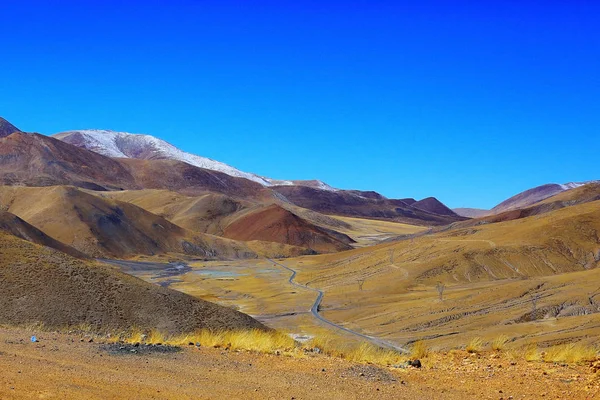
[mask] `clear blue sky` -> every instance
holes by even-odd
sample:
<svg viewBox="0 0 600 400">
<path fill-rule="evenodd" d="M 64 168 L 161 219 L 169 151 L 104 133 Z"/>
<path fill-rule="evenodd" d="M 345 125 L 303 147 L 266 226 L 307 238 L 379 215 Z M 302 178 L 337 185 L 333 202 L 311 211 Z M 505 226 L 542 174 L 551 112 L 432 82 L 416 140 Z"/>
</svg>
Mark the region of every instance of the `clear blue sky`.
<svg viewBox="0 0 600 400">
<path fill-rule="evenodd" d="M 544 183 L 599 179 L 600 116 L 600 2 L 594 1 L 353 1 L 336 2 L 130 1 L 125 5 L 110 1 L 3 1 L 1 13 L 0 114 L 24 130 L 49 134 L 71 129 L 98 128 L 152 134 L 194 153 L 223 161 L 241 169 L 276 178 L 299 179 L 319 178 L 339 188 L 375 190 L 389 197 L 437 197 L 450 206 L 489 207 L 522 190 Z"/>
</svg>

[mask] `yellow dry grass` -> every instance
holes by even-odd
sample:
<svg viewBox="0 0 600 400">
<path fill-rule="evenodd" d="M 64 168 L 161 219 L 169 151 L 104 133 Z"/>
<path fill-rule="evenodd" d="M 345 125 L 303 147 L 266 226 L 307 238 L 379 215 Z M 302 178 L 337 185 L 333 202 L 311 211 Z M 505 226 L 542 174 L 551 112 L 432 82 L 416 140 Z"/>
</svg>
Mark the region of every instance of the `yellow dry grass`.
<svg viewBox="0 0 600 400">
<path fill-rule="evenodd" d="M 411 346 L 410 350 L 410 354 L 412 358 L 419 359 L 426 358 L 429 354 L 429 349 L 424 341 L 420 340 L 418 341 L 417 341 Z"/>
<path fill-rule="evenodd" d="M 483 350 L 484 344 L 483 340 L 479 337 L 477 337 L 470 340 L 466 347 L 466 351 L 470 353 L 479 353 Z"/>
<path fill-rule="evenodd" d="M 599 353 L 597 348 L 589 346 L 585 346 L 577 343 L 570 343 L 554 346 L 547 349 L 540 355 L 545 362 L 550 362 L 577 363 L 594 360 L 598 357 Z"/>
<path fill-rule="evenodd" d="M 407 360 L 407 355 L 394 350 L 382 348 L 366 342 L 358 341 L 349 341 L 335 334 L 329 333 L 324 333 L 317 336 L 308 342 L 306 346 L 309 350 L 318 349 L 322 353 L 330 356 L 345 359 L 354 362 L 372 364 L 386 366 L 397 365 Z"/>
<path fill-rule="evenodd" d="M 501 335 L 497 337 L 492 341 L 492 350 L 497 351 L 501 351 L 505 350 L 506 346 L 509 341 L 510 340 L 508 336 L 504 335 Z"/>
<path fill-rule="evenodd" d="M 531 362 L 538 361 L 542 360 L 542 356 L 540 351 L 539 351 L 537 343 L 533 342 L 532 342 L 528 344 L 527 344 L 523 350 L 523 358 L 527 361 Z"/>
<path fill-rule="evenodd" d="M 235 331 L 214 331 L 203 330 L 192 334 L 183 335 L 167 339 L 165 343 L 175 345 L 182 345 L 192 343 L 198 345 L 212 347 L 221 347 L 236 350 L 240 350 L 253 351 L 263 353 L 271 353 L 277 351 L 290 351 L 297 347 L 297 343 L 288 335 L 278 331 L 263 331 L 257 330 Z"/>
</svg>

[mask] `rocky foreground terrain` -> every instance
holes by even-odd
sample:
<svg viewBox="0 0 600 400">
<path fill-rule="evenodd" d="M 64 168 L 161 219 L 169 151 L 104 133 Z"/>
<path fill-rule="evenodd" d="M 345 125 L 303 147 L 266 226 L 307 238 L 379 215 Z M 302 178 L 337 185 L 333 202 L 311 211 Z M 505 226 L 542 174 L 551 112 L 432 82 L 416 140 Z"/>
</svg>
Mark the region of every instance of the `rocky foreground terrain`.
<svg viewBox="0 0 600 400">
<path fill-rule="evenodd" d="M 600 399 L 600 362 L 576 365 L 529 362 L 510 352 L 471 354 L 464 351 L 431 354 L 422 359 L 422 367 L 388 368 L 350 362 L 318 354 L 293 356 L 239 352 L 218 348 L 185 346 L 176 351 L 166 351 L 158 346 L 146 351 L 134 351 L 130 346 L 105 344 L 84 336 L 56 333 L 37 333 L 37 342 L 31 341 L 32 329 L 0 328 L 0 399 L 60 399 L 76 397 L 90 399 L 213 399 L 236 398 L 277 399 L 393 399 L 404 398 L 427 399 Z"/>
</svg>

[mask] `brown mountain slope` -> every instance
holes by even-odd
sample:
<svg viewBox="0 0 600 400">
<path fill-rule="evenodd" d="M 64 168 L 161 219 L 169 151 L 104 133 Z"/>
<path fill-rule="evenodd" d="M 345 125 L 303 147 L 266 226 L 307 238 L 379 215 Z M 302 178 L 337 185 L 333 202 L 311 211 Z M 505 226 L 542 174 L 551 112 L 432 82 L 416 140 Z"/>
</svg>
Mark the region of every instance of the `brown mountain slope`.
<svg viewBox="0 0 600 400">
<path fill-rule="evenodd" d="M 514 209 L 500 213 L 486 216 L 454 224 L 454 228 L 475 226 L 483 224 L 500 222 L 514 220 L 548 213 L 563 208 L 594 201 L 600 200 L 600 183 L 590 183 L 583 186 L 561 192 L 525 208 Z"/>
<path fill-rule="evenodd" d="M 224 228 L 223 235 L 229 238 L 246 241 L 255 240 L 270 241 L 294 245 L 314 250 L 321 253 L 327 253 L 351 249 L 350 243 L 355 242 L 345 235 L 318 227 L 277 205 L 271 205 L 251 210 L 238 217 Z"/>
<path fill-rule="evenodd" d="M 83 253 L 50 237 L 43 232 L 31 225 L 15 215 L 7 212 L 0 212 L 0 231 L 31 242 L 58 250 L 73 257 L 80 258 L 88 258 Z"/>
<path fill-rule="evenodd" d="M 72 258 L 63 253 L 1 233 L 0 234 L 0 324 L 22 324 L 41 323 L 50 328 L 61 328 L 86 324 L 103 331 L 122 330 L 136 327 L 148 330 L 154 328 L 172 333 L 189 332 L 202 328 L 215 329 L 236 329 L 251 328 L 266 329 L 263 325 L 245 314 L 188 296 L 182 293 L 147 283 L 106 266 L 93 264 Z"/>
<path fill-rule="evenodd" d="M 314 262 L 320 263 L 322 272 L 333 278 L 352 281 L 351 277 L 378 271 L 390 285 L 404 288 L 422 284 L 433 285 L 439 281 L 451 284 L 552 275 L 568 272 L 582 271 L 600 266 L 600 200 L 565 208 L 537 216 L 473 227 L 453 229 L 433 234 L 333 255 L 319 256 Z M 390 249 L 394 249 L 393 263 L 399 270 L 390 269 Z M 333 279 L 328 285 L 344 284 Z M 327 271 L 326 265 L 335 266 Z M 402 278 L 394 281 L 395 274 Z M 337 275 L 342 269 L 345 273 Z"/>
<path fill-rule="evenodd" d="M 209 191 L 223 194 L 239 198 L 265 198 L 270 197 L 267 189 L 255 182 L 242 178 L 235 177 L 219 172 L 196 167 L 181 161 L 166 160 L 117 159 L 134 177 L 138 187 L 149 189 L 166 189 L 192 195 L 202 194 Z"/>
<path fill-rule="evenodd" d="M 298 216 L 296 212 L 274 205 L 262 205 L 232 198 L 221 194 L 212 193 L 199 196 L 188 196 L 165 190 L 139 190 L 141 191 L 89 192 L 100 196 L 127 201 L 163 217 L 172 222 L 191 230 L 208 233 L 244 241 L 260 240 L 296 246 L 320 252 L 329 252 L 349 249 L 353 240 L 347 236 L 326 227 L 316 225 L 309 220 Z M 305 209 L 307 213 L 317 214 L 323 218 L 331 218 Z M 282 232 L 282 228 L 294 231 L 290 234 Z M 246 225 L 251 223 L 252 227 Z"/>
<path fill-rule="evenodd" d="M 86 150 L 80 149 L 55 139 L 36 134 L 31 134 L 18 132 L 0 139 L 0 183 L 9 185 L 22 184 L 29 186 L 45 186 L 61 184 L 67 184 L 94 189 L 129 187 L 135 187 L 133 178 L 124 166 L 114 160 Z"/>
<path fill-rule="evenodd" d="M 166 190 L 144 189 L 146 190 L 102 192 L 89 192 L 97 195 L 131 203 L 163 217 L 184 228 L 198 232 L 220 235 L 223 233 L 224 220 L 247 208 L 254 206 L 252 202 L 234 199 L 226 195 L 215 193 L 210 193 L 197 196 L 188 196 L 175 192 Z"/>
<path fill-rule="evenodd" d="M 21 132 L 20 130 L 5 119 L 1 117 L 0 118 L 0 138 L 2 138 L 16 132 Z"/>
<path fill-rule="evenodd" d="M 297 281 L 325 291 L 322 310 L 332 321 L 345 321 L 347 327 L 401 343 L 422 339 L 447 347 L 463 345 L 479 335 L 489 342 L 503 334 L 524 344 L 533 342 L 562 343 L 579 340 L 597 341 L 600 324 L 600 304 L 598 298 L 600 267 L 600 200 L 521 219 L 446 231 L 431 235 L 334 254 L 322 255 L 283 262 L 298 271 Z M 441 296 L 438 283 L 444 284 Z M 361 288 L 356 283 L 362 280 L 365 285 Z"/>
<path fill-rule="evenodd" d="M 132 204 L 94 196 L 73 187 L 56 186 L 40 188 L 12 187 L 0 187 L 0 203 L 8 210 L 54 238 L 75 248 L 80 251 L 93 257 L 124 258 L 140 255 L 153 255 L 163 253 L 178 253 L 204 257 L 253 257 L 257 255 L 243 244 L 217 237 L 188 231 L 160 217 Z"/>
<path fill-rule="evenodd" d="M 443 215 L 413 207 L 417 202 L 410 205 L 403 200 L 397 200 L 387 199 L 375 193 L 350 191 L 332 191 L 318 190 L 310 187 L 290 186 L 278 186 L 273 189 L 282 195 L 288 200 L 298 206 L 326 214 L 364 218 L 381 219 L 418 225 L 444 225 L 466 219 L 451 212 L 447 215 Z"/>
<path fill-rule="evenodd" d="M 564 206 L 569 206 L 593 201 L 600 200 L 600 182 L 592 182 L 585 185 L 572 189 L 564 191 L 558 194 L 534 204 L 534 206 L 539 206 L 545 204 L 560 204 Z"/>
<path fill-rule="evenodd" d="M 434 197 L 429 197 L 410 204 L 410 207 L 423 211 L 434 214 L 452 217 L 457 217 L 457 214 L 455 213 Z"/>
<path fill-rule="evenodd" d="M 561 185 L 555 184 L 546 184 L 527 190 L 507 199 L 490 210 L 493 213 L 498 214 L 513 209 L 523 208 L 529 206 L 545 199 L 561 192 L 565 190 Z"/>
<path fill-rule="evenodd" d="M 233 177 L 219 172 L 202 169 L 183 162 L 167 160 L 151 160 L 113 159 L 72 145 L 53 138 L 37 134 L 17 132 L 0 139 L 0 183 L 11 185 L 20 184 L 31 186 L 69 185 L 96 190 L 111 190 L 148 188 L 167 189 L 195 194 L 210 191 L 242 197 L 270 197 L 261 185 L 245 179 Z"/>
</svg>

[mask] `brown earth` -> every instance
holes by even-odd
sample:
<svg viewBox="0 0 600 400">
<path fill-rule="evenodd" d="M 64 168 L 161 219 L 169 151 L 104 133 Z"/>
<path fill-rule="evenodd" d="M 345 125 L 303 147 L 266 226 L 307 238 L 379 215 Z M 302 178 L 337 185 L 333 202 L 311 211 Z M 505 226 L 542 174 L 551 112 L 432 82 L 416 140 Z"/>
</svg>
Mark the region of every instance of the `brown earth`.
<svg viewBox="0 0 600 400">
<path fill-rule="evenodd" d="M 41 324 L 50 328 L 65 328 L 71 326 L 86 325 L 101 331 L 125 330 L 135 327 L 142 329 L 156 329 L 170 333 L 189 332 L 202 328 L 215 329 L 233 329 L 254 328 L 265 329 L 263 325 L 245 314 L 195 298 L 179 292 L 148 283 L 107 266 L 76 259 L 55 250 L 28 242 L 0 232 L 0 323 L 14 325 Z"/>
<path fill-rule="evenodd" d="M 284 264 L 298 271 L 296 281 L 325 291 L 321 309 L 325 317 L 355 330 L 403 344 L 424 338 L 430 345 L 445 349 L 467 344 L 473 336 L 481 336 L 489 342 L 502 333 L 524 345 L 532 341 L 549 345 L 571 341 L 597 345 L 600 331 L 600 304 L 596 301 L 600 270 L 600 205 L 598 201 L 565 208 L 537 216 L 468 228 L 449 230 L 435 234 L 333 254 L 285 260 Z M 438 294 L 438 284 L 444 284 L 443 299 Z"/>
<path fill-rule="evenodd" d="M 320 253 L 331 253 L 351 249 L 350 243 L 355 242 L 349 237 L 334 231 L 328 231 L 312 224 L 276 204 L 247 211 L 224 228 L 223 236 L 233 239 L 245 241 L 254 240 L 270 241 L 283 243 L 311 249 Z"/>
<path fill-rule="evenodd" d="M 221 349 L 185 347 L 179 353 L 134 354 L 127 351 L 108 352 L 102 343 L 88 343 L 87 337 L 52 333 L 38 333 L 39 343 L 28 342 L 33 331 L 0 328 L 0 398 L 21 399 L 39 398 L 50 399 L 76 398 L 95 399 L 298 399 L 478 399 L 600 399 L 600 377 L 587 365 L 555 365 L 513 359 L 504 354 L 485 353 L 476 355 L 460 352 L 433 354 L 422 360 L 423 368 L 393 369 L 355 363 L 319 355 L 309 355 L 301 358 L 230 351 Z"/>
</svg>

